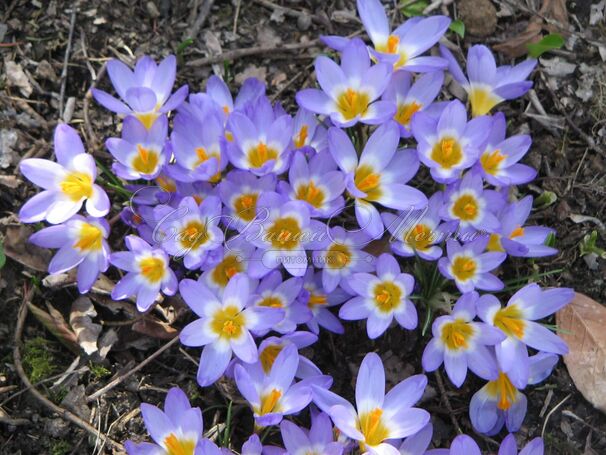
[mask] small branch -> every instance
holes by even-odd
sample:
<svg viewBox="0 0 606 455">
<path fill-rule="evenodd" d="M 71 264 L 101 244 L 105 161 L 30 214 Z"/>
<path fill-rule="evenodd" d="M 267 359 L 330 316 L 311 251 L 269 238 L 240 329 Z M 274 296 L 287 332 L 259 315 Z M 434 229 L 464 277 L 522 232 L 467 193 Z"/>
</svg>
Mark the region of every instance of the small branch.
<svg viewBox="0 0 606 455">
<path fill-rule="evenodd" d="M 214 0 L 204 0 L 200 8 L 199 13 L 191 29 L 187 35 L 187 38 L 195 39 L 197 36 L 201 28 L 204 24 L 207 18 L 214 3 Z"/>
<path fill-rule="evenodd" d="M 286 16 L 299 19 L 297 18 L 304 16 L 309 16 L 313 22 L 322 25 L 332 25 L 329 23 L 327 24 L 326 20 L 319 16 L 309 12 L 305 12 L 284 6 L 278 5 L 268 0 L 253 0 L 253 2 L 272 10 L 282 12 Z"/>
<path fill-rule="evenodd" d="M 76 8 L 73 8 L 71 14 L 70 23 L 67 46 L 64 58 L 63 67 L 60 79 L 61 83 L 60 87 L 59 108 L 59 115 L 60 121 L 63 117 L 63 112 L 65 93 L 67 79 L 68 69 L 69 60 L 71 52 L 73 35 L 75 25 L 76 13 Z"/>
<path fill-rule="evenodd" d="M 92 89 L 96 88 L 99 82 L 105 74 L 107 69 L 107 65 L 105 62 L 97 74 L 96 79 L 93 80 L 91 86 L 86 93 L 83 100 L 83 107 L 84 127 L 86 132 L 85 137 L 88 149 L 91 153 L 95 153 L 99 156 L 97 148 L 98 148 L 98 143 L 97 138 L 90 121 L 89 110 L 90 99 L 92 98 Z"/>
<path fill-rule="evenodd" d="M 435 375 L 440 393 L 443 402 L 446 407 L 450 417 L 452 423 L 455 429 L 458 434 L 462 434 L 464 433 L 461 428 L 456 417 L 453 409 L 449 399 L 446 392 L 442 376 L 439 370 L 435 370 Z"/>
<path fill-rule="evenodd" d="M 17 324 L 14 339 L 14 344 L 13 357 L 16 371 L 21 380 L 34 397 L 46 407 L 60 416 L 76 425 L 120 451 L 124 451 L 124 446 L 116 441 L 110 438 L 96 429 L 87 422 L 71 412 L 53 403 L 32 385 L 24 370 L 22 363 L 22 359 L 20 350 L 21 346 L 21 340 L 28 309 L 26 302 L 28 302 L 33 294 L 32 290 L 25 293 L 18 315 Z"/>
<path fill-rule="evenodd" d="M 218 55 L 189 61 L 185 66 L 194 67 L 203 66 L 230 61 L 244 57 L 265 54 L 270 54 L 269 57 L 274 58 L 279 58 L 282 56 L 279 51 L 286 52 L 292 52 L 316 46 L 320 44 L 319 39 L 304 43 L 288 44 L 278 47 L 266 47 L 260 46 L 234 50 L 222 53 Z"/>
<path fill-rule="evenodd" d="M 112 389 L 118 385 L 133 374 L 140 370 L 165 351 L 179 341 L 179 337 L 176 336 L 168 342 L 144 360 L 134 368 L 120 375 L 105 386 L 87 397 L 86 401 L 90 402 L 95 400 L 105 393 Z"/>
</svg>

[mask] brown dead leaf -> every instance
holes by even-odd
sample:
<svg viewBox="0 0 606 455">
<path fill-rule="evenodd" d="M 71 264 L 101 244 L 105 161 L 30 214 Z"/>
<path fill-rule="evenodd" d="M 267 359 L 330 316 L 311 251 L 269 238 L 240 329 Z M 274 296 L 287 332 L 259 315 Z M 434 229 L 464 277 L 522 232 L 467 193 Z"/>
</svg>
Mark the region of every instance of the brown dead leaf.
<svg viewBox="0 0 606 455">
<path fill-rule="evenodd" d="M 146 335 L 153 338 L 169 340 L 173 338 L 178 334 L 177 330 L 169 325 L 158 320 L 149 318 L 139 320 L 132 325 L 132 330 L 139 333 Z"/>
<path fill-rule="evenodd" d="M 606 412 L 606 332 L 604 328 L 606 324 L 606 307 L 577 292 L 572 302 L 556 314 L 557 325 L 560 330 L 559 335 L 569 344 L 570 353 L 564 356 L 564 361 L 576 387 L 589 402 L 602 412 Z"/>
<path fill-rule="evenodd" d="M 76 335 L 69 326 L 60 312 L 47 302 L 48 312 L 30 302 L 26 302 L 29 309 L 39 322 L 56 337 L 63 344 L 75 353 L 80 353 Z"/>
<path fill-rule="evenodd" d="M 25 98 L 29 98 L 33 91 L 33 88 L 30 82 L 21 65 L 13 61 L 7 60 L 5 62 L 5 72 L 8 85 L 18 88 L 21 93 Z"/>
<path fill-rule="evenodd" d="M 552 33 L 559 33 L 565 36 L 569 23 L 565 0 L 543 0 L 541 8 L 536 15 L 533 15 L 528 24 L 526 30 L 513 37 L 509 38 L 505 41 L 494 46 L 494 50 L 504 54 L 512 58 L 519 57 L 527 54 L 528 50 L 526 45 L 539 41 L 542 37 L 542 30 Z"/>
<path fill-rule="evenodd" d="M 30 227 L 22 225 L 7 225 L 4 240 L 5 252 L 7 256 L 25 266 L 40 272 L 46 272 L 52 255 L 50 250 L 33 245 L 28 240 L 33 231 Z"/>
<path fill-rule="evenodd" d="M 81 296 L 72 303 L 69 320 L 71 326 L 77 337 L 78 343 L 87 355 L 91 355 L 98 350 L 97 341 L 102 329 L 101 325 L 93 322 L 92 318 L 98 315 L 91 301 L 88 297 Z"/>
</svg>

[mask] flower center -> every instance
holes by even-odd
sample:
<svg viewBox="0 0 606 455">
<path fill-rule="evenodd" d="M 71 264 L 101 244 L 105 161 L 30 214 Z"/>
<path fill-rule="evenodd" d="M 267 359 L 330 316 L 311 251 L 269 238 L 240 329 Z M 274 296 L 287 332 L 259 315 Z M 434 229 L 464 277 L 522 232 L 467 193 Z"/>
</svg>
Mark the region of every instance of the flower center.
<svg viewBox="0 0 606 455">
<path fill-rule="evenodd" d="M 161 175 L 156 178 L 156 181 L 161 189 L 166 192 L 172 193 L 176 193 L 177 187 L 175 181 L 169 177 L 164 175 Z"/>
<path fill-rule="evenodd" d="M 326 255 L 326 267 L 333 269 L 342 269 L 349 265 L 352 259 L 352 252 L 350 248 L 346 245 L 337 243 L 333 243 L 329 248 Z"/>
<path fill-rule="evenodd" d="M 311 179 L 307 184 L 303 184 L 298 187 L 295 195 L 296 199 L 304 201 L 316 208 L 322 207 L 325 197 L 324 193 L 322 189 L 318 188 Z"/>
<path fill-rule="evenodd" d="M 271 160 L 276 160 L 278 156 L 278 151 L 271 147 L 268 147 L 264 142 L 259 142 L 256 146 L 251 148 L 248 153 L 248 160 L 250 165 L 254 168 L 258 168 L 262 167 L 265 163 Z"/>
<path fill-rule="evenodd" d="M 195 441 L 188 439 L 183 440 L 178 438 L 174 433 L 170 433 L 164 440 L 164 445 L 167 451 L 167 455 L 193 455 L 196 443 Z"/>
<path fill-rule="evenodd" d="M 503 252 L 505 251 L 501 243 L 501 237 L 498 233 L 494 233 L 490 235 L 489 241 L 487 245 L 486 250 L 490 252 Z"/>
<path fill-rule="evenodd" d="M 462 161 L 463 157 L 462 149 L 460 143 L 455 138 L 449 137 L 444 137 L 433 146 L 431 155 L 431 159 L 440 165 L 443 169 L 450 169 L 456 166 Z"/>
<path fill-rule="evenodd" d="M 488 382 L 486 386 L 487 393 L 491 396 L 497 398 L 497 408 L 501 410 L 508 410 L 517 399 L 518 392 L 515 386 L 511 382 L 506 373 L 502 372 L 499 372 L 499 376 L 496 380 Z"/>
<path fill-rule="evenodd" d="M 395 115 L 395 120 L 402 125 L 407 127 L 410 123 L 412 116 L 422 108 L 422 105 L 414 101 L 406 104 L 399 104 L 397 111 Z"/>
<path fill-rule="evenodd" d="M 84 198 L 88 198 L 92 197 L 93 191 L 93 182 L 91 176 L 86 173 L 76 171 L 70 172 L 60 184 L 61 191 L 70 199 L 75 202 L 79 201 Z"/>
<path fill-rule="evenodd" d="M 265 373 L 268 375 L 277 357 L 282 350 L 283 346 L 276 344 L 271 344 L 266 347 L 260 352 L 259 357 L 262 367 Z"/>
<path fill-rule="evenodd" d="M 159 114 L 155 111 L 150 111 L 152 112 L 143 113 L 139 113 L 135 114 L 135 116 L 144 126 L 148 131 L 151 128 L 155 121 L 159 116 Z"/>
<path fill-rule="evenodd" d="M 506 156 L 498 149 L 491 152 L 484 152 L 480 158 L 480 162 L 483 169 L 486 173 L 495 176 L 499 170 L 501 162 L 505 160 Z"/>
<path fill-rule="evenodd" d="M 182 246 L 188 250 L 196 250 L 206 243 L 209 239 L 208 231 L 206 225 L 197 220 L 192 220 L 184 226 L 179 234 L 179 239 Z"/>
<path fill-rule="evenodd" d="M 484 115 L 490 112 L 491 109 L 501 101 L 500 99 L 492 94 L 491 90 L 481 87 L 472 87 L 469 93 L 469 99 L 471 106 L 473 117 Z"/>
<path fill-rule="evenodd" d="M 471 278 L 474 277 L 477 269 L 477 264 L 475 260 L 471 257 L 467 256 L 457 256 L 454 260 L 452 266 L 452 273 L 458 281 L 466 281 Z"/>
<path fill-rule="evenodd" d="M 500 329 L 509 336 L 520 339 L 524 337 L 524 333 L 526 324 L 521 311 L 517 304 L 512 304 L 497 311 L 494 317 L 494 325 Z"/>
<path fill-rule="evenodd" d="M 270 295 L 265 297 L 256 305 L 260 306 L 274 308 L 282 308 L 285 306 L 280 298 L 273 295 Z"/>
<path fill-rule="evenodd" d="M 323 306 L 327 304 L 327 296 L 324 294 L 319 294 L 311 292 L 310 295 L 308 302 L 308 307 L 312 309 L 313 309 L 319 306 Z"/>
<path fill-rule="evenodd" d="M 293 217 L 283 217 L 275 220 L 272 226 L 267 229 L 266 239 L 271 243 L 274 248 L 290 250 L 294 249 L 300 244 L 302 231 L 299 224 L 298 220 Z"/>
<path fill-rule="evenodd" d="M 468 349 L 469 345 L 468 342 L 474 333 L 474 329 L 472 325 L 461 319 L 457 318 L 454 322 L 449 322 L 443 325 L 441 331 L 441 340 L 449 349 L 455 351 Z"/>
<path fill-rule="evenodd" d="M 524 235 L 524 228 L 520 226 L 518 226 L 510 233 L 509 238 L 512 239 L 519 237 Z"/>
<path fill-rule="evenodd" d="M 367 413 L 360 415 L 359 420 L 359 429 L 365 437 L 364 443 L 361 443 L 361 449 L 364 453 L 366 450 L 362 445 L 367 446 L 377 446 L 389 437 L 389 432 L 384 423 L 382 417 L 383 411 L 380 407 L 375 409 Z"/>
<path fill-rule="evenodd" d="M 354 178 L 354 182 L 357 188 L 367 194 L 365 200 L 375 200 L 379 198 L 381 194 L 380 185 L 381 175 L 374 172 L 374 169 L 368 165 L 361 165 L 356 170 Z"/>
<path fill-rule="evenodd" d="M 155 150 L 144 147 L 139 143 L 137 146 L 137 154 L 132 161 L 132 166 L 135 170 L 141 174 L 148 175 L 153 174 L 156 170 L 159 163 L 159 154 Z"/>
<path fill-rule="evenodd" d="M 243 265 L 236 255 L 228 255 L 216 266 L 212 272 L 212 278 L 213 282 L 223 288 L 227 285 L 230 279 L 236 274 L 243 271 Z"/>
<path fill-rule="evenodd" d="M 303 125 L 300 130 L 299 133 L 295 136 L 294 140 L 294 144 L 296 148 L 300 148 L 304 146 L 308 137 L 308 125 Z"/>
<path fill-rule="evenodd" d="M 452 211 L 455 216 L 456 217 L 463 221 L 471 221 L 475 220 L 478 216 L 479 212 L 479 205 L 477 199 L 473 195 L 467 194 L 463 194 L 457 198 L 453 205 Z"/>
<path fill-rule="evenodd" d="M 234 202 L 234 211 L 237 216 L 243 220 L 249 222 L 253 220 L 256 214 L 256 206 L 258 197 L 258 193 L 246 193 L 248 194 L 243 194 L 236 198 Z"/>
<path fill-rule="evenodd" d="M 78 241 L 74 244 L 74 248 L 78 249 L 82 252 L 100 251 L 102 247 L 103 234 L 100 228 L 92 224 L 86 223 L 82 223 L 78 237 Z"/>
<path fill-rule="evenodd" d="M 374 289 L 374 296 L 375 304 L 381 312 L 388 313 L 394 310 L 401 304 L 402 292 L 400 288 L 395 283 L 387 281 L 385 281 L 376 285 Z"/>
<path fill-rule="evenodd" d="M 278 401 L 279 401 L 283 393 L 279 390 L 274 388 L 269 393 L 265 394 L 261 397 L 261 405 L 259 415 L 265 415 L 273 412 L 277 412 L 279 409 Z"/>
<path fill-rule="evenodd" d="M 348 88 L 337 97 L 337 109 L 341 114 L 345 120 L 351 120 L 358 116 L 366 113 L 369 105 L 370 99 L 368 94 L 351 88 Z"/>
<path fill-rule="evenodd" d="M 232 305 L 230 305 L 218 311 L 214 314 L 211 324 L 211 329 L 220 337 L 226 339 L 236 339 L 241 336 L 245 323 L 245 319 L 238 308 Z"/>
<path fill-rule="evenodd" d="M 139 262 L 140 274 L 145 278 L 151 283 L 154 284 L 160 282 L 163 278 L 165 274 L 165 269 L 166 265 L 163 259 L 151 256 L 143 258 Z"/>
<path fill-rule="evenodd" d="M 411 229 L 405 233 L 403 240 L 412 248 L 419 251 L 423 251 L 427 250 L 433 239 L 432 236 L 432 232 L 430 227 L 421 223 L 416 225 Z"/>
</svg>

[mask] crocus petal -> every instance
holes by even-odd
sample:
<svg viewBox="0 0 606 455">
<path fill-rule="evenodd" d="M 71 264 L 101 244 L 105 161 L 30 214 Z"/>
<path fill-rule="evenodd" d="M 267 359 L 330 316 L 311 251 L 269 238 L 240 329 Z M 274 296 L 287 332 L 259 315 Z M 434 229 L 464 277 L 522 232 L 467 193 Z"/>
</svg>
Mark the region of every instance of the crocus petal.
<svg viewBox="0 0 606 455">
<path fill-rule="evenodd" d="M 364 436 L 357 428 L 357 417 L 352 408 L 339 405 L 337 405 L 330 408 L 329 412 L 328 412 L 336 427 L 340 430 L 347 436 L 355 440 L 364 440 Z"/>
<path fill-rule="evenodd" d="M 382 407 L 385 394 L 385 374 L 380 357 L 374 353 L 367 354 L 362 362 L 358 373 L 356 385 L 356 404 L 359 413 L 368 412 L 378 407 Z"/>
<path fill-rule="evenodd" d="M 201 355 L 199 367 L 197 375 L 197 379 L 200 386 L 204 387 L 212 384 L 222 376 L 226 369 L 232 356 L 232 351 L 228 344 L 217 341 L 213 343 L 206 345 L 203 350 Z"/>
</svg>

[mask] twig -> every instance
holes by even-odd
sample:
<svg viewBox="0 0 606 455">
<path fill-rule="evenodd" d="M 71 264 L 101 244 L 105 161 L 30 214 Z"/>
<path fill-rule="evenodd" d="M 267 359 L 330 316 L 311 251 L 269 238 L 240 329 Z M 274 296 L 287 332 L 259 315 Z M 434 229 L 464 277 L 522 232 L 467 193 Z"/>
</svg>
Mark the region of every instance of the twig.
<svg viewBox="0 0 606 455">
<path fill-rule="evenodd" d="M 549 92 L 552 98 L 554 105 L 558 110 L 565 118 L 570 127 L 574 130 L 577 135 L 586 142 L 590 149 L 603 156 L 606 157 L 606 152 L 600 147 L 596 143 L 593 138 L 580 129 L 575 123 L 570 116 L 564 109 L 561 105 L 559 99 L 548 83 L 545 79 L 543 72 L 540 72 L 540 74 L 545 86 Z"/>
<path fill-rule="evenodd" d="M 87 92 L 83 100 L 83 109 L 84 125 L 86 133 L 85 137 L 89 151 L 93 152 L 97 152 L 98 143 L 96 135 L 92 127 L 89 116 L 89 108 L 90 100 L 92 97 L 92 89 L 96 88 L 99 82 L 102 78 L 106 72 L 106 63 L 104 63 L 100 70 L 97 73 L 96 79 L 93 80 L 91 86 Z"/>
<path fill-rule="evenodd" d="M 319 44 L 319 40 L 314 40 L 304 43 L 287 44 L 279 47 L 272 46 L 268 47 L 260 46 L 234 50 L 225 52 L 218 55 L 189 61 L 186 65 L 192 67 L 202 66 L 229 61 L 244 57 L 263 54 L 270 54 L 270 58 L 281 58 L 280 51 L 287 52 L 291 52 L 316 46 Z"/>
<path fill-rule="evenodd" d="M 303 74 L 307 74 L 309 70 L 313 67 L 313 63 L 307 65 L 304 69 L 300 71 L 294 76 L 279 90 L 271 97 L 271 101 L 274 102 L 281 94 L 295 83 Z"/>
<path fill-rule="evenodd" d="M 60 87 L 59 108 L 59 119 L 61 120 L 63 117 L 63 109 L 67 77 L 69 60 L 72 46 L 73 31 L 74 31 L 76 15 L 76 8 L 73 8 L 71 12 L 70 25 L 69 29 L 68 40 L 66 50 L 64 58 L 63 67 L 60 79 L 61 83 Z"/>
<path fill-rule="evenodd" d="M 53 403 L 32 385 L 24 370 L 22 363 L 22 359 L 20 350 L 23 331 L 28 310 L 26 302 L 30 299 L 33 292 L 30 290 L 25 293 L 18 315 L 16 329 L 14 337 L 14 344 L 13 357 L 16 371 L 21 380 L 34 397 L 46 407 L 60 416 L 106 442 L 117 450 L 125 451 L 123 445 L 101 433 L 94 428 L 90 424 L 71 412 Z"/>
<path fill-rule="evenodd" d="M 541 438 L 544 438 L 544 434 L 546 429 L 547 424 L 552 414 L 564 404 L 571 396 L 571 394 L 569 394 L 561 401 L 546 415 L 542 428 L 541 434 Z"/>
<path fill-rule="evenodd" d="M 204 0 L 200 8 L 200 10 L 195 22 L 191 28 L 190 32 L 188 33 L 187 38 L 195 39 L 207 18 L 214 3 L 214 0 Z"/>
<path fill-rule="evenodd" d="M 0 408 L 0 423 L 7 424 L 5 425 L 19 426 L 28 425 L 32 423 L 32 422 L 27 419 L 19 418 L 13 418 L 8 415 L 5 411 Z"/>
<path fill-rule="evenodd" d="M 440 393 L 442 400 L 445 405 L 447 409 L 452 423 L 454 427 L 458 434 L 464 434 L 457 420 L 453 409 L 449 399 L 446 392 L 442 376 L 439 370 L 435 370 L 435 375 Z"/>
<path fill-rule="evenodd" d="M 93 401 L 105 393 L 118 385 L 133 374 L 137 372 L 169 348 L 179 341 L 179 337 L 176 336 L 132 369 L 118 376 L 112 381 L 91 395 L 87 397 L 86 401 L 89 402 Z"/>
<path fill-rule="evenodd" d="M 278 5 L 268 0 L 252 0 L 258 4 L 274 11 L 280 11 L 286 16 L 297 18 L 304 16 L 309 16 L 313 22 L 322 25 L 329 25 L 326 20 L 317 15 L 313 14 L 309 12 L 300 11 L 295 9 L 284 6 Z"/>
<path fill-rule="evenodd" d="M 232 33 L 235 34 L 237 33 L 237 29 L 239 16 L 241 7 L 241 4 L 242 0 L 237 0 L 236 7 L 233 24 Z"/>
</svg>

